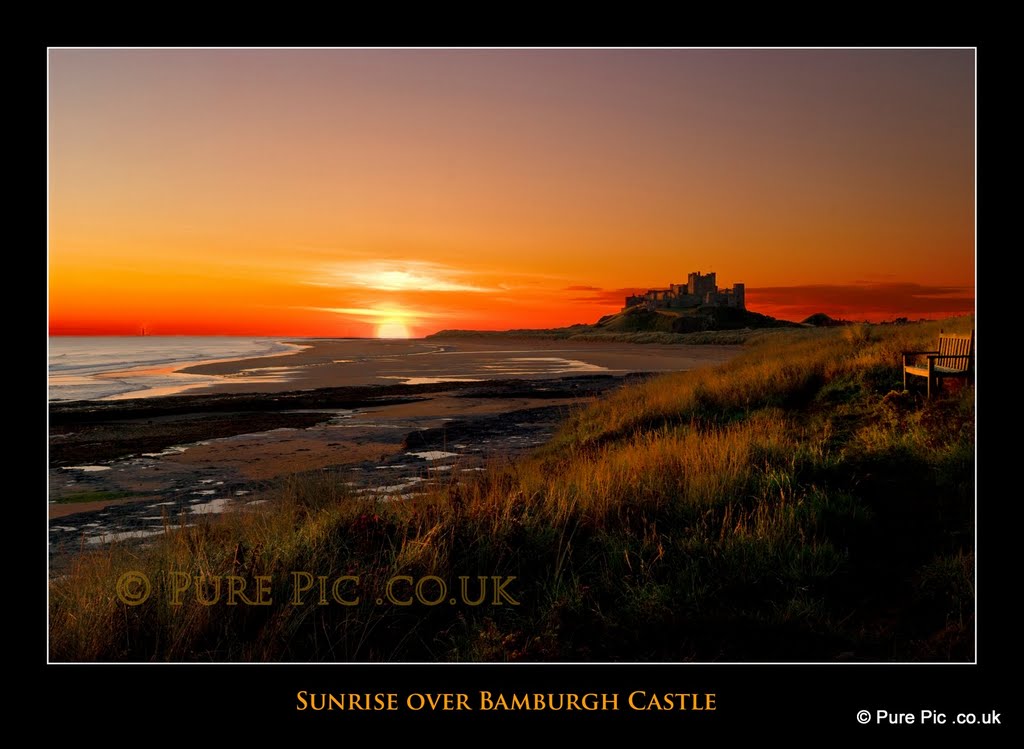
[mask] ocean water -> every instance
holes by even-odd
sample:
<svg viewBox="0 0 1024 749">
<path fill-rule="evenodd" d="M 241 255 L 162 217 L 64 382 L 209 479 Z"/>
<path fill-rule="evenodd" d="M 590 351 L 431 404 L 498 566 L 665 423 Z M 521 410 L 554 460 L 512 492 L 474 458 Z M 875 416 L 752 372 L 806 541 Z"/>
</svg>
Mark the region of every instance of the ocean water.
<svg viewBox="0 0 1024 749">
<path fill-rule="evenodd" d="M 173 370 L 197 363 L 290 353 L 302 350 L 303 346 L 266 338 L 162 336 L 132 336 L 128 337 L 50 337 L 48 355 L 48 396 L 50 400 L 109 399 L 151 395 L 165 395 L 224 381 L 219 377 L 178 373 Z M 276 381 L 272 373 L 248 380 Z"/>
</svg>

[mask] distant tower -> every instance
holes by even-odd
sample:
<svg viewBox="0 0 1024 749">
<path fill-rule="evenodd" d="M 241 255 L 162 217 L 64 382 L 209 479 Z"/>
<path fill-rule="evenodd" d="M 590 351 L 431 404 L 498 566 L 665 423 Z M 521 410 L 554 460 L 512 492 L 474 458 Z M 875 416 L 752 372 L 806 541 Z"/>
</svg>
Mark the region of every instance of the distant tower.
<svg viewBox="0 0 1024 749">
<path fill-rule="evenodd" d="M 745 283 L 736 283 L 733 287 L 733 291 L 736 301 L 736 306 L 741 309 L 745 309 Z"/>
<path fill-rule="evenodd" d="M 700 272 L 693 272 L 688 275 L 687 290 L 689 294 L 704 299 L 708 293 L 717 293 L 716 273 L 713 272 L 703 276 Z"/>
</svg>

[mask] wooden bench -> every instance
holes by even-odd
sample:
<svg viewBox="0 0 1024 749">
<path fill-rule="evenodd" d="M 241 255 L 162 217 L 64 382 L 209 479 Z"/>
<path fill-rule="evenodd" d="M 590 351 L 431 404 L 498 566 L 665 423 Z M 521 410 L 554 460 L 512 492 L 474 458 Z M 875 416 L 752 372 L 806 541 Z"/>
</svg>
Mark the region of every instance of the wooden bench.
<svg viewBox="0 0 1024 749">
<path fill-rule="evenodd" d="M 907 375 L 918 376 L 927 378 L 927 397 L 932 398 L 933 384 L 937 392 L 941 388 L 941 381 L 948 378 L 969 378 L 972 372 L 973 350 L 973 329 L 970 334 L 952 334 L 940 333 L 937 349 L 930 351 L 903 351 L 904 390 L 907 390 Z M 926 363 L 919 362 L 921 356 L 926 357 Z"/>
</svg>

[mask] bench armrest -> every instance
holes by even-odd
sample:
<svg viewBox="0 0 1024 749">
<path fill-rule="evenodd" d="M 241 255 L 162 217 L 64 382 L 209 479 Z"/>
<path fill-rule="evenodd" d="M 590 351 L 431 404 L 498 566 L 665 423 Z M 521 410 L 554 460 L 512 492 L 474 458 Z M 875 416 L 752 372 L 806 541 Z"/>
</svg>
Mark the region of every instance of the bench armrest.
<svg viewBox="0 0 1024 749">
<path fill-rule="evenodd" d="M 927 351 L 906 351 L 902 352 L 902 359 L 903 367 L 910 366 L 916 358 L 916 357 L 924 355 L 937 355 L 940 353 L 936 350 L 931 350 Z"/>
</svg>

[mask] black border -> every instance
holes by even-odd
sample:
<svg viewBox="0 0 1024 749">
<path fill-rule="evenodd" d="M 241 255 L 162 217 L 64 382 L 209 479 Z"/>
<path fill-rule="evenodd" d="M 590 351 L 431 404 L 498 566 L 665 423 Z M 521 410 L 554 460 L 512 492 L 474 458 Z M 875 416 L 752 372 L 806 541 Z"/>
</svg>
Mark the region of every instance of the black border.
<svg viewBox="0 0 1024 749">
<path fill-rule="evenodd" d="M 477 741 L 500 735 L 487 729 L 495 722 L 560 731 L 535 735 L 540 740 L 560 740 L 561 729 L 604 728 L 613 722 L 626 724 L 635 740 L 657 742 L 659 734 L 635 732 L 656 724 L 676 727 L 675 740 L 727 734 L 789 736 L 798 741 L 830 742 L 840 730 L 859 741 L 888 727 L 858 724 L 855 713 L 861 709 L 917 712 L 926 708 L 948 713 L 998 711 L 1003 724 L 1012 722 L 1009 667 L 1014 656 L 1005 609 L 1016 588 L 1005 577 L 1011 567 L 1008 506 L 1016 503 L 1016 492 L 998 474 L 1005 463 L 996 457 L 993 413 L 1002 410 L 998 399 L 1011 395 L 1009 379 L 1003 388 L 992 387 L 979 401 L 978 420 L 988 435 L 977 455 L 977 664 L 863 665 L 555 665 L 362 665 L 59 665 L 46 663 L 46 597 L 43 589 L 43 627 L 8 645 L 13 653 L 31 651 L 32 666 L 24 684 L 12 683 L 23 700 L 53 716 L 51 725 L 38 725 L 43 732 L 144 741 L 163 735 L 175 742 L 224 736 L 273 738 L 267 729 L 283 727 L 292 741 L 305 741 L 320 733 L 339 742 L 370 740 L 349 731 L 359 724 L 389 743 L 398 736 L 399 723 L 411 722 L 422 737 L 430 722 L 445 723 L 439 740 Z M 997 45 L 980 41 L 976 33 L 934 34 L 912 41 L 897 31 L 875 30 L 870 41 L 846 31 L 792 37 L 786 40 L 738 41 L 727 36 L 647 32 L 612 40 L 582 34 L 554 39 L 535 28 L 526 40 L 485 43 L 530 46 L 965 46 L 977 47 L 976 285 L 977 313 L 989 332 L 999 325 L 998 296 L 993 293 L 994 264 L 980 262 L 983 241 L 1000 242 L 995 204 L 1001 203 L 991 177 L 1000 146 L 979 137 L 1001 122 L 988 103 L 1000 97 L 990 75 L 1006 64 Z M 296 712 L 296 692 L 302 688 L 314 692 L 398 692 L 400 701 L 410 692 L 617 692 L 622 706 L 629 691 L 716 693 L 717 711 L 644 713 L 630 711 L 582 713 L 415 712 L 329 713 Z M 985 740 L 994 729 L 988 726 L 914 726 L 899 729 L 904 738 L 934 731 L 949 733 L 957 740 Z M 92 39 L 65 35 L 45 40 L 29 52 L 30 69 L 43 61 L 48 46 L 106 46 Z M 44 165 L 41 173 L 44 297 L 46 288 L 46 203 L 45 66 L 42 126 L 41 145 Z M 427 42 L 376 41 L 381 46 L 460 44 L 440 37 Z M 322 46 L 374 46 L 370 40 L 320 39 Z M 280 41 L 252 40 L 227 46 L 276 46 Z M 178 37 L 139 46 L 187 45 Z M 41 78 L 29 76 L 33 96 Z M 30 626 L 36 615 L 23 615 Z M 993 331 L 982 340 L 997 340 Z"/>
</svg>

